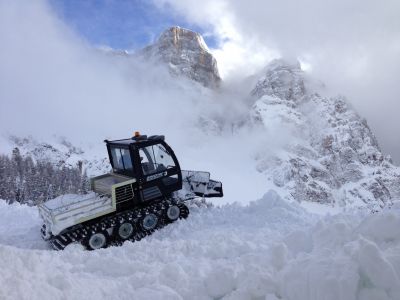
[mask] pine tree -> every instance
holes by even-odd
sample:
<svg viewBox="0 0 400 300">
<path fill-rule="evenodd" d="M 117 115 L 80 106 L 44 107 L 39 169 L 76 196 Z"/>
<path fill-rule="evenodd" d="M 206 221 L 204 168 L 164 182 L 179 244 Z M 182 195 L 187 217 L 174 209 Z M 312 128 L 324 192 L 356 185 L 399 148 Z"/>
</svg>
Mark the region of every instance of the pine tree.
<svg viewBox="0 0 400 300">
<path fill-rule="evenodd" d="M 22 201 L 23 193 L 23 186 L 24 182 L 22 164 L 22 157 L 18 148 L 19 147 L 17 147 L 13 149 L 12 154 L 12 177 L 14 180 L 14 184 L 13 188 L 15 197 L 15 201 L 20 202 Z"/>
<path fill-rule="evenodd" d="M 21 203 L 36 204 L 66 193 L 87 193 L 89 186 L 89 181 L 85 170 L 84 170 L 82 162 L 78 163 L 76 167 L 67 168 L 66 166 L 60 167 L 54 165 L 50 162 L 46 161 L 40 161 L 36 162 L 28 155 L 22 156 L 18 148 L 15 148 L 12 153 L 11 158 L 5 155 L 0 155 L 0 199 L 3 199 L 10 203 L 17 201 Z"/>
<path fill-rule="evenodd" d="M 80 177 L 80 191 L 78 191 L 82 194 L 87 194 L 90 188 L 90 184 L 89 179 L 87 175 L 86 171 L 85 169 Z"/>
</svg>

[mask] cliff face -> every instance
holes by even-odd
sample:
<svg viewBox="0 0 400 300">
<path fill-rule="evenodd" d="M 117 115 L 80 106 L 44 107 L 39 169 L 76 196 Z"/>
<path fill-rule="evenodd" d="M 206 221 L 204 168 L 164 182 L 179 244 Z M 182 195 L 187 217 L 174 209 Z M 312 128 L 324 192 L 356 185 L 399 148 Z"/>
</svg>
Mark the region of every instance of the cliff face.
<svg viewBox="0 0 400 300">
<path fill-rule="evenodd" d="M 196 32 L 178 27 L 171 27 L 163 32 L 156 43 L 145 48 L 141 52 L 145 57 L 159 60 L 167 64 L 172 75 L 179 76 L 185 76 L 207 87 L 212 88 L 218 87 L 221 80 L 219 74 L 216 60 L 209 51 L 202 37 Z"/>
<path fill-rule="evenodd" d="M 393 198 L 400 197 L 400 170 L 391 163 L 390 159 L 383 156 L 376 139 L 365 120 L 360 117 L 350 106 L 345 98 L 341 96 L 333 97 L 323 97 L 307 86 L 305 77 L 298 64 L 289 64 L 281 60 L 275 60 L 268 66 L 264 75 L 258 82 L 252 92 L 256 100 L 252 108 L 251 115 L 252 123 L 263 126 L 267 129 L 274 130 L 280 130 L 285 129 L 291 132 L 290 142 L 284 150 L 272 158 L 261 155 L 258 158 L 258 170 L 265 173 L 276 186 L 286 191 L 287 196 L 298 200 L 302 200 L 326 203 L 335 203 L 339 205 L 365 203 L 373 207 L 390 203 Z"/>
</svg>

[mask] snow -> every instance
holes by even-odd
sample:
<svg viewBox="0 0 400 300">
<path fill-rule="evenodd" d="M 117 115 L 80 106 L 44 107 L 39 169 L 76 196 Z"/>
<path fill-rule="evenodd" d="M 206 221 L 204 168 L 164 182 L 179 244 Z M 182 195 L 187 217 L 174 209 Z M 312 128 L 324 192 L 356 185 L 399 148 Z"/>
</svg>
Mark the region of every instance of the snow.
<svg viewBox="0 0 400 300">
<path fill-rule="evenodd" d="M 43 205 L 50 210 L 55 210 L 59 208 L 64 208 L 68 206 L 72 206 L 76 204 L 80 204 L 81 203 L 86 201 L 84 200 L 90 200 L 94 198 L 96 198 L 96 194 L 94 192 L 90 192 L 90 193 L 85 195 L 69 194 L 65 194 L 45 202 Z"/>
<path fill-rule="evenodd" d="M 41 223 L 36 208 L 16 204 L 10 205 L 0 201 L 0 299 L 270 299 L 300 300 L 357 299 L 400 299 L 400 207 L 398 203 L 374 215 L 365 210 L 357 210 L 350 213 L 337 212 L 336 214 L 312 213 L 296 203 L 283 200 L 277 193 L 270 191 L 260 199 L 245 206 L 234 204 L 205 208 L 192 207 L 189 218 L 170 225 L 139 242 L 128 242 L 120 247 L 113 247 L 96 251 L 85 251 L 78 245 L 72 245 L 59 252 L 50 250 L 39 234 Z"/>
</svg>

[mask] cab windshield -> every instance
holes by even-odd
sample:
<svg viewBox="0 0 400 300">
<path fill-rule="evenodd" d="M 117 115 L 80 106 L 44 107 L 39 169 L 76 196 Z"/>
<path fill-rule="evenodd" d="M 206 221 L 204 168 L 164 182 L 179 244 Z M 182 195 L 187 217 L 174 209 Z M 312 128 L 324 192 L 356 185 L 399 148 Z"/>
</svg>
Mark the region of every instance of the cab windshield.
<svg viewBox="0 0 400 300">
<path fill-rule="evenodd" d="M 165 148 L 162 144 L 156 144 L 156 145 L 140 148 L 139 153 L 143 174 L 147 175 L 164 171 L 170 168 L 176 167 L 174 161 L 171 155 Z"/>
</svg>

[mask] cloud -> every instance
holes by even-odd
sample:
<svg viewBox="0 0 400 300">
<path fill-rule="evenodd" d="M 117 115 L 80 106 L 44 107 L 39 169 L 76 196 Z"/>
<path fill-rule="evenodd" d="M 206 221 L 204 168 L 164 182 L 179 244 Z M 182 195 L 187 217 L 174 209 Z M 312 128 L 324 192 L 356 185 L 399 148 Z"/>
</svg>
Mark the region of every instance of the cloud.
<svg viewBox="0 0 400 300">
<path fill-rule="evenodd" d="M 0 124 L 2 132 L 24 135 L 44 136 L 52 134 L 71 136 L 76 138 L 91 137 L 100 141 L 105 137 L 129 136 L 133 131 L 145 128 L 158 134 L 159 128 L 171 128 L 172 133 L 181 125 L 178 120 L 184 122 L 191 117 L 190 107 L 196 100 L 197 96 L 169 76 L 168 71 L 161 66 L 150 65 L 139 60 L 104 53 L 99 50 L 94 49 L 79 37 L 57 18 L 45 1 L 33 1 L 28 3 L 19 0 L 11 2 L 5 1 L 0 2 L 0 85 Z"/>
<path fill-rule="evenodd" d="M 265 190 L 265 177 L 256 171 L 252 152 L 256 145 L 249 146 L 250 141 L 255 139 L 260 133 L 234 135 L 228 130 L 219 136 L 211 134 L 197 125 L 203 121 L 205 127 L 219 127 L 215 119 L 223 120 L 228 123 L 241 117 L 243 107 L 239 95 L 211 91 L 197 86 L 183 78 L 172 78 L 165 67 L 120 55 L 114 55 L 95 49 L 63 23 L 54 13 L 46 1 L 0 1 L 0 135 L 13 134 L 19 136 L 31 135 L 35 138 L 44 141 L 51 135 L 65 136 L 75 144 L 85 147 L 89 143 L 101 151 L 103 146 L 102 139 L 128 138 L 136 129 L 145 134 L 164 134 L 180 160 L 182 168 L 210 171 L 214 179 L 222 180 L 226 189 L 226 201 L 247 201 L 261 197 Z M 244 190 L 239 183 L 242 177 L 252 178 Z M 275 140 L 264 134 L 263 140 Z M 7 150 L 0 144 L 0 153 Z"/>
<path fill-rule="evenodd" d="M 224 75 L 229 79 L 229 75 L 247 74 L 251 71 L 255 72 L 259 64 L 267 61 L 276 56 L 295 57 L 301 60 L 315 76 L 326 83 L 334 93 L 346 94 L 360 114 L 366 117 L 386 152 L 391 154 L 400 163 L 400 119 L 397 115 L 400 110 L 400 85 L 397 83 L 400 69 L 400 19 L 398 13 L 400 9 L 400 2 L 395 0 L 380 2 L 372 0 L 329 0 L 325 1 L 311 0 L 298 1 L 292 0 L 272 1 L 251 0 L 247 1 L 233 0 L 205 0 L 200 2 L 192 0 L 163 0 L 156 3 L 170 6 L 178 13 L 197 24 L 209 28 L 217 37 L 220 45 L 214 51 Z"/>
</svg>

